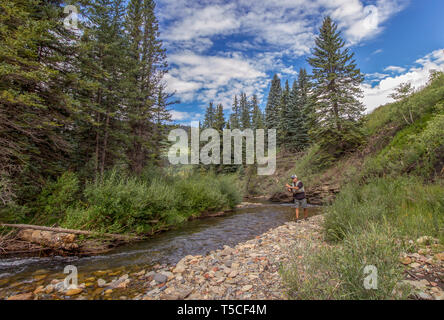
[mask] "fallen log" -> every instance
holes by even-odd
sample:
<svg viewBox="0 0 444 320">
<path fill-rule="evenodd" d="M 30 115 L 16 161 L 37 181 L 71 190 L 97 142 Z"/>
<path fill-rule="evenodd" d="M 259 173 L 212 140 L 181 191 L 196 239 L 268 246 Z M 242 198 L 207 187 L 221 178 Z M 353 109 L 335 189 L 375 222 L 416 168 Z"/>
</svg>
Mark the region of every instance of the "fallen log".
<svg viewBox="0 0 444 320">
<path fill-rule="evenodd" d="M 98 236 L 98 235 L 107 237 L 112 238 L 118 240 L 126 240 L 124 241 L 132 240 L 136 240 L 141 238 L 131 235 L 124 235 L 105 233 L 99 233 L 90 231 L 70 229 L 60 228 L 41 226 L 22 224 L 0 224 L 0 226 L 7 227 L 17 228 L 22 229 L 31 229 L 35 230 L 48 231 L 56 233 L 72 234 L 83 235 Z"/>
</svg>

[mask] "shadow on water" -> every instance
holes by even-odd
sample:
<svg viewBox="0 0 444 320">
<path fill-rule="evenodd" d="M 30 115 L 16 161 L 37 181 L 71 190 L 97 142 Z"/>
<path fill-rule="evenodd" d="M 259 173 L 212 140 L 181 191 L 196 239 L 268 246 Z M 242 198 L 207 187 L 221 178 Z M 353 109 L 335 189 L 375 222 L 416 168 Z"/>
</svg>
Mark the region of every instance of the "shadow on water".
<svg viewBox="0 0 444 320">
<path fill-rule="evenodd" d="M 186 255 L 204 255 L 213 250 L 220 249 L 225 245 L 232 246 L 253 238 L 269 230 L 294 219 L 294 208 L 289 204 L 279 204 L 263 203 L 258 206 L 237 209 L 226 216 L 191 221 L 176 229 L 155 236 L 145 241 L 125 245 L 117 248 L 107 254 L 89 257 L 61 257 L 29 258 L 16 258 L 0 259 L 0 278 L 9 277 L 14 275 L 20 277 L 39 269 L 45 269 L 49 271 L 62 272 L 64 267 L 69 264 L 73 264 L 84 272 L 137 265 L 142 266 L 150 266 L 156 264 L 171 264 L 176 263 Z M 320 207 L 309 207 L 309 215 L 313 216 L 320 212 Z"/>
</svg>

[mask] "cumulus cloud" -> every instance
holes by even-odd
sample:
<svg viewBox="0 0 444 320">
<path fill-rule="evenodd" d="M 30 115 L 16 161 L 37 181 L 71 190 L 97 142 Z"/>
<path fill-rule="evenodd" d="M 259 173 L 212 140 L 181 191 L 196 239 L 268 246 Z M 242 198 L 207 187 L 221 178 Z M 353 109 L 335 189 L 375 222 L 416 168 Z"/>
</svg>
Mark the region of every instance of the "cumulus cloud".
<svg viewBox="0 0 444 320">
<path fill-rule="evenodd" d="M 384 71 L 387 71 L 397 73 L 402 73 L 406 71 L 406 68 L 397 66 L 389 66 L 385 68 Z"/>
<path fill-rule="evenodd" d="M 363 84 L 364 97 L 363 102 L 367 109 L 367 112 L 370 112 L 379 106 L 393 101 L 394 100 L 388 97 L 393 91 L 394 89 L 402 83 L 410 83 L 417 89 L 427 84 L 431 70 L 444 71 L 444 50 L 440 49 L 432 52 L 424 57 L 415 61 L 415 66 L 411 67 L 410 69 L 402 68 L 404 71 L 399 75 L 382 79 L 377 85 L 373 86 L 370 84 Z"/>
<path fill-rule="evenodd" d="M 272 0 L 262 1 L 240 0 L 229 2 L 222 0 L 204 0 L 200 1 L 178 0 L 157 0 L 157 11 L 161 26 L 161 36 L 165 43 L 171 68 L 167 81 L 170 90 L 175 91 L 182 102 L 198 102 L 202 108 L 210 101 L 223 104 L 226 109 L 230 108 L 234 94 L 238 94 L 242 91 L 248 94 L 257 94 L 261 100 L 269 83 L 270 73 L 281 72 L 285 75 L 294 76 L 297 72 L 287 62 L 289 58 L 293 60 L 308 54 L 313 47 L 315 38 L 324 16 L 329 15 L 336 21 L 348 45 L 355 45 L 372 38 L 381 33 L 387 20 L 405 7 L 409 0 L 374 0 L 370 6 L 365 0 Z"/>
<path fill-rule="evenodd" d="M 233 96 L 241 91 L 251 94 L 255 93 L 257 84 L 260 90 L 261 84 L 267 77 L 267 75 L 253 66 L 253 63 L 244 57 L 235 55 L 231 57 L 211 56 L 204 56 L 196 54 L 192 52 L 184 52 L 170 55 L 169 59 L 174 66 L 171 70 L 166 79 L 170 90 L 175 90 L 180 98 L 185 102 L 190 102 L 196 100 L 202 103 L 207 103 L 211 101 L 223 104 L 226 109 L 230 108 Z"/>
<path fill-rule="evenodd" d="M 188 112 L 173 110 L 171 110 L 170 113 L 172 117 L 171 117 L 173 121 L 183 122 L 190 121 L 199 121 L 202 115 L 200 113 Z"/>
</svg>

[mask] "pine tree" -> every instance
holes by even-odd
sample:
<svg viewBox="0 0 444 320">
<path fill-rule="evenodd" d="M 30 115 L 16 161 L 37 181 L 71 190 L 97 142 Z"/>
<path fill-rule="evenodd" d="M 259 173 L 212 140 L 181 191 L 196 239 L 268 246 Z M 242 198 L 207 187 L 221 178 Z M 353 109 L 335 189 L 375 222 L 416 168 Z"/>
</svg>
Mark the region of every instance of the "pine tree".
<svg viewBox="0 0 444 320">
<path fill-rule="evenodd" d="M 359 123 L 364 111 L 364 107 L 358 99 L 362 94 L 360 86 L 364 78 L 353 59 L 354 54 L 350 52 L 348 48 L 344 49 L 345 43 L 337 30 L 337 26 L 330 17 L 326 17 L 320 30 L 320 35 L 316 38 L 313 56 L 307 60 L 313 68 L 314 89 L 313 93 L 315 126 L 311 128 L 313 135 L 323 150 L 331 156 L 336 157 L 358 145 L 362 140 L 362 135 L 360 130 Z"/>
<path fill-rule="evenodd" d="M 245 93 L 241 93 L 240 98 L 240 123 L 242 130 L 247 129 L 251 127 L 251 106 L 249 102 Z"/>
<path fill-rule="evenodd" d="M 230 121 L 230 128 L 233 129 L 239 129 L 241 124 L 240 121 L 240 109 L 237 97 L 237 95 L 235 95 L 233 104 L 232 108 L 232 112 L 230 116 L 229 123 Z"/>
<path fill-rule="evenodd" d="M 155 4 L 153 0 L 130 0 L 126 22 L 126 31 L 129 36 L 129 58 L 130 70 L 127 74 L 128 78 L 128 83 L 131 89 L 131 95 L 127 100 L 128 105 L 127 114 L 129 121 L 131 139 L 127 152 L 131 170 L 136 174 L 140 174 L 143 169 L 147 164 L 149 160 L 153 158 L 153 132 L 155 132 L 156 124 L 152 121 L 155 110 L 155 104 L 160 105 L 158 102 L 158 93 L 162 85 L 163 78 L 167 70 L 167 66 L 165 51 L 162 42 L 159 38 L 159 26 L 154 12 L 155 8 Z"/>
<path fill-rule="evenodd" d="M 281 82 L 277 74 L 275 74 L 272 81 L 269 94 L 265 111 L 265 120 L 267 129 L 278 129 L 280 112 L 279 108 L 281 103 L 281 94 L 282 96 Z"/>
<path fill-rule="evenodd" d="M 253 95 L 251 103 L 252 107 L 252 128 L 256 130 L 257 129 L 263 129 L 265 128 L 264 121 L 264 116 L 262 112 L 259 107 L 257 95 Z"/>
<path fill-rule="evenodd" d="M 72 43 L 76 38 L 74 34 L 63 27 L 63 10 L 60 1 L 38 1 L 17 0 L 0 2 L 0 171 L 0 199 L 12 200 L 13 194 L 19 197 L 17 184 L 29 184 L 22 196 L 28 197 L 45 177 L 57 174 L 63 169 L 72 150 L 68 135 L 72 122 L 71 115 L 78 109 L 74 100 L 70 95 L 76 77 L 72 67 L 75 57 L 75 48 Z M 9 195 L 4 194 L 4 190 L 10 190 Z"/>
<path fill-rule="evenodd" d="M 295 107 L 298 109 L 294 111 L 299 114 L 298 119 L 298 129 L 296 137 L 297 150 L 302 150 L 309 145 L 309 130 L 311 126 L 310 120 L 312 116 L 312 104 L 310 99 L 311 85 L 310 79 L 305 69 L 301 68 L 299 71 L 297 85 L 297 94 Z"/>
<path fill-rule="evenodd" d="M 204 118 L 203 128 L 213 128 L 214 123 L 215 119 L 215 110 L 213 106 L 213 102 L 210 102 L 208 108 L 207 106 L 206 112 Z"/>
<path fill-rule="evenodd" d="M 286 120 L 288 129 L 285 141 L 285 148 L 292 151 L 302 151 L 308 144 L 308 132 L 307 128 L 308 126 L 306 113 L 307 111 L 305 103 L 308 98 L 306 89 L 308 85 L 307 82 L 307 74 L 302 68 L 299 73 L 298 79 L 293 82 L 290 97 L 288 116 Z"/>
<path fill-rule="evenodd" d="M 218 104 L 218 106 L 216 107 L 213 125 L 213 128 L 217 130 L 221 133 L 222 133 L 224 128 L 225 128 L 225 122 L 223 106 L 222 104 Z"/>
<path fill-rule="evenodd" d="M 287 137 L 290 124 L 288 120 L 288 116 L 290 111 L 290 90 L 288 80 L 286 80 L 284 88 L 282 92 L 279 108 L 279 112 L 278 133 L 278 141 L 279 145 L 284 145 Z"/>
<path fill-rule="evenodd" d="M 125 7 L 122 0 L 98 0 L 88 3 L 84 10 L 85 28 L 80 42 L 79 51 L 81 81 L 78 94 L 80 99 L 84 117 L 79 119 L 77 132 L 79 133 L 77 140 L 79 149 L 76 156 L 87 161 L 90 154 L 94 155 L 94 169 L 96 178 L 103 175 L 105 169 L 111 167 L 117 158 L 121 158 L 123 143 L 122 135 L 124 130 L 122 122 L 119 117 L 122 113 L 124 95 L 128 88 L 125 82 L 126 55 L 127 43 L 124 36 L 123 28 Z M 94 145 L 94 149 L 90 148 Z"/>
</svg>

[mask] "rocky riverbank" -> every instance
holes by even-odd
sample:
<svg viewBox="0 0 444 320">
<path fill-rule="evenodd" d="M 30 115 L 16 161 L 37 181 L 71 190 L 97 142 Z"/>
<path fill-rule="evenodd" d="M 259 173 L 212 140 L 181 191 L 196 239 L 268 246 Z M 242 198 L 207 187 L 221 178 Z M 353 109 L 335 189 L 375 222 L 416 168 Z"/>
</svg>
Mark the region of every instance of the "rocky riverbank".
<svg viewBox="0 0 444 320">
<path fill-rule="evenodd" d="M 313 242 L 322 243 L 320 224 L 323 216 L 316 216 L 298 224 L 294 222 L 289 222 L 282 226 L 273 229 L 251 240 L 237 245 L 233 248 L 226 246 L 221 250 L 216 250 L 205 256 L 185 256 L 177 265 L 165 270 L 161 270 L 153 274 L 153 279 L 150 284 L 155 287 L 140 298 L 145 299 L 181 299 L 185 298 L 192 299 L 285 299 L 285 288 L 281 281 L 279 270 L 282 264 L 286 264 L 291 256 L 291 249 L 296 242 Z"/>
<path fill-rule="evenodd" d="M 7 299 L 141 299 L 149 300 L 154 299 L 285 299 L 285 288 L 281 280 L 279 272 L 281 265 L 286 263 L 291 257 L 291 249 L 295 243 L 302 242 L 322 244 L 322 233 L 320 225 L 323 216 L 314 216 L 307 221 L 303 221 L 299 223 L 291 222 L 271 230 L 255 238 L 232 247 L 226 246 L 222 249 L 213 251 L 205 256 L 186 256 L 175 265 L 157 265 L 151 268 L 142 269 L 135 267 L 125 269 L 96 271 L 91 274 L 79 274 L 79 287 L 66 290 L 63 284 L 63 274 L 59 274 L 54 277 L 50 277 L 38 271 L 34 277 L 33 286 L 29 283 L 11 283 L 7 291 L 0 290 L 0 298 Z"/>
<path fill-rule="evenodd" d="M 324 241 L 321 224 L 324 216 L 318 215 L 300 223 L 289 222 L 233 247 L 224 246 L 221 250 L 215 250 L 204 256 L 186 256 L 174 265 L 136 266 L 124 267 L 112 270 L 98 270 L 88 274 L 79 274 L 78 288 L 65 289 L 63 280 L 66 275 L 62 273 L 51 275 L 42 270 L 35 272 L 30 280 L 25 282 L 13 282 L 6 278 L 0 278 L 0 299 L 79 299 L 106 299 L 162 300 L 171 299 L 264 299 L 268 300 L 279 299 L 286 299 L 286 288 L 281 279 L 280 270 L 286 263 L 300 261 L 302 267 L 304 263 L 303 257 L 294 257 L 294 246 L 309 247 L 315 251 L 317 247 L 329 245 Z M 443 268 L 444 254 L 436 240 L 424 237 L 417 240 L 419 252 L 404 254 L 399 260 L 405 267 L 405 279 L 402 283 L 411 285 L 416 291 L 409 297 L 413 299 L 440 300 L 444 299 L 444 277 Z"/>
</svg>

